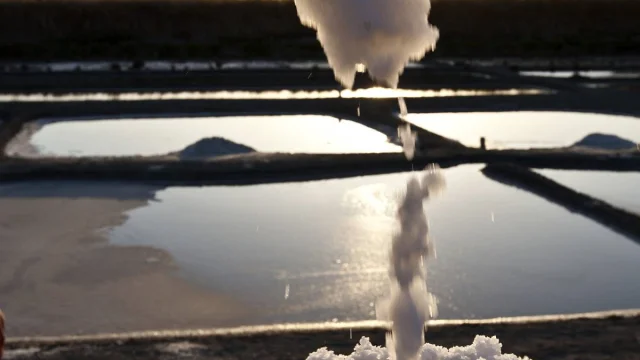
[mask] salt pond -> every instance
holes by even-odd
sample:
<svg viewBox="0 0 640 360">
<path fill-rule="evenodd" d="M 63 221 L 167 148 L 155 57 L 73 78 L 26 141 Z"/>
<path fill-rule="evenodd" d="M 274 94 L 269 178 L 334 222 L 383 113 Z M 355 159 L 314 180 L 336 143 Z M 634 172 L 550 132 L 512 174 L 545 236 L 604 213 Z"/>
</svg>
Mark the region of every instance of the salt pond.
<svg viewBox="0 0 640 360">
<path fill-rule="evenodd" d="M 523 71 L 518 74 L 525 76 L 542 77 L 563 78 L 569 78 L 577 75 L 581 77 L 592 79 L 636 79 L 640 78 L 640 72 L 623 72 L 619 71 L 597 70 L 591 70 L 589 71 Z"/>
<path fill-rule="evenodd" d="M 181 118 L 125 119 L 56 122 L 46 125 L 32 136 L 31 143 L 43 154 L 74 156 L 112 156 L 135 155 L 157 155 L 181 150 L 203 138 L 212 137 L 221 137 L 263 152 L 343 153 L 392 152 L 399 152 L 401 148 L 388 142 L 387 136 L 370 128 L 355 122 L 327 116 L 296 115 L 298 116 L 245 116 Z"/>
<path fill-rule="evenodd" d="M 152 246 L 167 250 L 174 256 L 183 277 L 210 289 L 229 295 L 261 311 L 255 322 L 275 322 L 372 319 L 375 299 L 385 291 L 387 250 L 393 228 L 396 190 L 403 188 L 409 174 L 405 173 L 313 182 L 277 184 L 243 187 L 173 187 L 156 193 L 157 201 L 129 213 L 129 220 L 109 233 L 112 244 Z M 429 287 L 440 300 L 440 318 L 469 318 L 566 313 L 640 307 L 640 283 L 636 280 L 640 267 L 640 246 L 600 225 L 528 193 L 500 185 L 484 177 L 477 166 L 464 166 L 447 170 L 448 190 L 440 197 L 430 202 L 427 208 L 437 251 L 437 259 L 429 263 Z"/>
<path fill-rule="evenodd" d="M 486 137 L 488 148 L 539 148 L 569 146 L 591 133 L 603 133 L 615 135 L 636 142 L 640 142 L 640 119 L 628 116 L 619 116 L 585 113 L 563 112 L 474 112 L 470 113 L 445 113 L 409 114 L 407 118 L 410 122 L 436 133 L 459 141 L 468 146 L 479 147 L 480 137 Z"/>
<path fill-rule="evenodd" d="M 616 173 L 601 171 L 574 171 L 552 170 L 538 170 L 538 172 L 558 182 L 579 192 L 581 192 L 626 210 L 640 214 L 640 197 L 636 196 L 640 182 L 640 173 L 634 172 L 627 173 L 623 172 Z"/>
<path fill-rule="evenodd" d="M 298 115 L 294 116 L 242 116 L 130 119 L 72 119 L 65 121 L 58 119 L 43 119 L 44 127 L 34 134 L 30 143 L 42 154 L 72 156 L 158 155 L 180 150 L 204 138 L 217 136 L 266 152 L 346 153 L 397 152 L 400 148 L 388 142 L 387 136 L 361 124 L 328 116 Z M 441 135 L 452 138 L 472 147 L 478 147 L 480 137 L 487 137 L 488 148 L 536 148 L 568 146 L 592 133 L 603 133 L 616 135 L 635 142 L 640 142 L 640 121 L 635 117 L 563 112 L 474 112 L 470 113 L 447 113 L 409 114 L 407 118 L 410 122 Z"/>
</svg>

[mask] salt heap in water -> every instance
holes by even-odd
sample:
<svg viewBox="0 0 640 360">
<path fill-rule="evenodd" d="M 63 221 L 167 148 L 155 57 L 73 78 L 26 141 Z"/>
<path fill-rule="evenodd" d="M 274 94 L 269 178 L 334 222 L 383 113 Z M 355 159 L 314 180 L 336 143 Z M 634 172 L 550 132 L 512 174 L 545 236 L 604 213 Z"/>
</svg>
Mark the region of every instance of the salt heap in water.
<svg viewBox="0 0 640 360">
<path fill-rule="evenodd" d="M 359 65 L 364 65 L 373 79 L 386 86 L 396 89 L 400 75 L 409 61 L 422 59 L 426 52 L 434 49 L 439 35 L 438 30 L 429 24 L 428 17 L 430 10 L 430 0 L 295 0 L 299 18 L 303 24 L 317 30 L 317 35 L 337 79 L 347 88 L 352 88 L 356 71 Z"/>
</svg>

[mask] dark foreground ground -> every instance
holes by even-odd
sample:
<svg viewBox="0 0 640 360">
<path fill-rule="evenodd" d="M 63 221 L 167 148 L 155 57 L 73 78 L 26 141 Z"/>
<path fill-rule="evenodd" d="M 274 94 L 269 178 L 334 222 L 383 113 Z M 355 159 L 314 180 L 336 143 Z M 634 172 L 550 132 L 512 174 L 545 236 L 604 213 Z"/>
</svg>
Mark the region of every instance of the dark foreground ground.
<svg viewBox="0 0 640 360">
<path fill-rule="evenodd" d="M 293 1 L 255 0 L 61 0 L 31 1 L 1 0 L 0 5 L 0 60 L 125 59 L 203 59 L 276 58 L 281 59 L 324 58 L 313 31 L 300 25 Z M 441 37 L 433 57 L 565 56 L 616 56 L 640 54 L 640 27 L 638 23 L 640 1 L 634 0 L 433 0 L 430 21 L 440 29 Z"/>
<path fill-rule="evenodd" d="M 150 333 L 131 336 L 110 336 L 72 339 L 9 340 L 9 356 L 17 353 L 11 350 L 32 348 L 21 358 L 54 360 L 93 359 L 174 359 L 182 356 L 194 359 L 233 359 L 296 360 L 305 359 L 310 352 L 325 346 L 339 354 L 350 354 L 361 336 L 369 336 L 375 345 L 384 345 L 384 329 L 343 325 L 335 325 L 324 329 L 280 329 L 276 327 L 259 331 L 213 331 L 170 333 Z M 600 360 L 608 359 L 625 360 L 640 359 L 640 316 L 636 313 L 628 312 L 603 317 L 562 320 L 536 320 L 524 323 L 477 323 L 443 325 L 430 327 L 427 333 L 428 342 L 447 347 L 471 344 L 476 335 L 497 336 L 503 344 L 503 353 L 513 353 L 534 359 L 557 360 L 561 359 Z"/>
</svg>

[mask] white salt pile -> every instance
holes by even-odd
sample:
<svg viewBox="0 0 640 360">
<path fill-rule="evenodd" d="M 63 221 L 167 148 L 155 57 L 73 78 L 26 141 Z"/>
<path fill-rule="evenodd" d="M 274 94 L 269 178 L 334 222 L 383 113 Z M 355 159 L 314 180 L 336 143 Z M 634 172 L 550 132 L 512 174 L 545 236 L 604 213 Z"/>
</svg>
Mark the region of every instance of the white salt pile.
<svg viewBox="0 0 640 360">
<path fill-rule="evenodd" d="M 511 354 L 501 354 L 502 345 L 496 337 L 489 338 L 482 336 L 476 336 L 473 343 L 470 346 L 446 348 L 430 344 L 423 345 L 419 350 L 418 359 L 421 360 L 521 360 L 527 360 L 527 357 L 521 358 Z M 363 337 L 358 345 L 356 345 L 353 353 L 349 355 L 338 355 L 331 351 L 325 348 L 320 349 L 308 356 L 307 360 L 385 360 L 390 358 L 390 354 L 388 350 L 383 347 L 374 346 L 367 337 Z"/>
<path fill-rule="evenodd" d="M 634 142 L 611 134 L 594 133 L 586 136 L 582 139 L 570 146 L 573 147 L 584 147 L 596 149 L 615 150 L 640 149 L 640 145 Z"/>
<path fill-rule="evenodd" d="M 367 69 L 371 77 L 383 85 L 393 88 L 397 87 L 399 77 L 409 61 L 421 59 L 426 52 L 434 49 L 439 35 L 438 30 L 429 24 L 428 17 L 430 10 L 430 0 L 294 0 L 301 21 L 304 25 L 316 29 L 318 38 L 323 47 L 329 63 L 334 72 L 336 79 L 348 88 L 352 87 L 357 69 L 363 66 Z"/>
<path fill-rule="evenodd" d="M 202 139 L 178 152 L 177 154 L 181 160 L 190 160 L 205 159 L 218 156 L 256 152 L 256 150 L 252 148 L 221 137 L 211 137 Z"/>
</svg>

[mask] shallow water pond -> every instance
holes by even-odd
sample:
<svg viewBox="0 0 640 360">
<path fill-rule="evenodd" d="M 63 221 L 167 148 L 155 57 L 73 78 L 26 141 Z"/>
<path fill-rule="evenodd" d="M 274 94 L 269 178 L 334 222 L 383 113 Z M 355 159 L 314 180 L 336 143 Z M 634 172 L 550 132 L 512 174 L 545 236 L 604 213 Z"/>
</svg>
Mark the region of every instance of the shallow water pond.
<svg viewBox="0 0 640 360">
<path fill-rule="evenodd" d="M 129 213 L 129 220 L 109 233 L 112 243 L 120 245 L 139 245 L 157 247 L 168 251 L 175 257 L 181 276 L 213 291 L 224 293 L 258 310 L 257 323 L 302 321 L 373 319 L 375 299 L 386 291 L 387 251 L 393 230 L 397 193 L 405 186 L 409 173 L 336 180 L 237 187 L 173 187 L 157 192 L 157 201 Z M 640 307 L 640 285 L 636 277 L 640 269 L 640 246 L 615 232 L 528 193 L 493 182 L 481 175 L 479 166 L 465 166 L 446 170 L 448 190 L 428 203 L 427 209 L 438 258 L 430 260 L 428 277 L 431 291 L 438 297 L 441 318 L 469 318 L 566 313 Z"/>
<path fill-rule="evenodd" d="M 407 118 L 410 122 L 436 133 L 459 141 L 468 146 L 478 147 L 480 143 L 480 138 L 485 136 L 488 148 L 540 148 L 569 146 L 580 140 L 587 135 L 594 133 L 603 133 L 615 135 L 636 142 L 640 142 L 640 119 L 634 117 L 568 112 L 472 112 L 470 113 L 447 113 L 409 114 Z"/>
<path fill-rule="evenodd" d="M 638 72 L 612 71 L 604 70 L 591 70 L 587 71 L 523 71 L 518 74 L 525 76 L 541 77 L 564 78 L 569 78 L 577 75 L 581 77 L 593 79 L 633 79 L 640 78 L 640 73 Z"/>
<path fill-rule="evenodd" d="M 400 152 L 399 147 L 387 141 L 387 136 L 375 130 L 355 122 L 327 116 L 297 115 L 299 116 L 244 116 L 185 118 L 123 119 L 56 122 L 46 125 L 32 136 L 31 143 L 42 154 L 72 156 L 101 156 L 156 155 L 179 151 L 203 138 L 214 137 L 221 137 L 239 144 L 245 145 L 262 152 L 335 153 Z"/>
<path fill-rule="evenodd" d="M 578 191 L 626 210 L 640 214 L 640 197 L 633 195 L 637 193 L 640 182 L 640 173 L 632 172 L 581 171 L 549 170 L 538 170 L 536 171 L 558 182 L 563 185 Z"/>
</svg>

